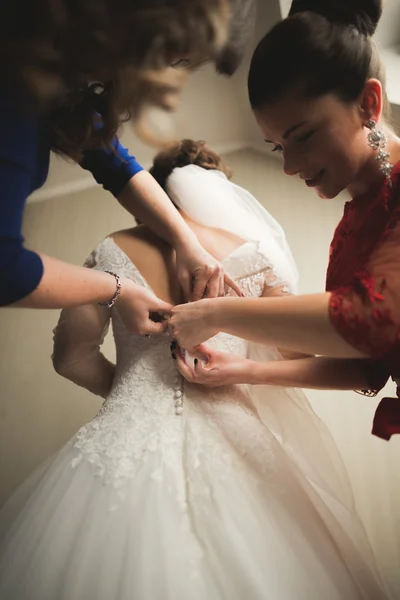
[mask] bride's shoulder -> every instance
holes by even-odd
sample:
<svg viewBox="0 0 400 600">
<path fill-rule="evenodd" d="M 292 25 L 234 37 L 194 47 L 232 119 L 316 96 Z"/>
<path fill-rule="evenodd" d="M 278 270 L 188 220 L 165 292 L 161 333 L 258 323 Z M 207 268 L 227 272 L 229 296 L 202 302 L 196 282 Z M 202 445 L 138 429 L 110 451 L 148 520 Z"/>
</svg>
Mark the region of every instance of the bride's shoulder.
<svg viewBox="0 0 400 600">
<path fill-rule="evenodd" d="M 142 278 L 152 286 L 157 284 L 158 280 L 164 280 L 168 265 L 171 261 L 172 249 L 143 226 L 117 231 L 104 238 L 93 251 L 85 263 L 85 266 L 99 270 L 117 272 L 120 276 L 138 279 L 138 271 L 141 276 L 137 282 L 142 284 Z"/>
</svg>

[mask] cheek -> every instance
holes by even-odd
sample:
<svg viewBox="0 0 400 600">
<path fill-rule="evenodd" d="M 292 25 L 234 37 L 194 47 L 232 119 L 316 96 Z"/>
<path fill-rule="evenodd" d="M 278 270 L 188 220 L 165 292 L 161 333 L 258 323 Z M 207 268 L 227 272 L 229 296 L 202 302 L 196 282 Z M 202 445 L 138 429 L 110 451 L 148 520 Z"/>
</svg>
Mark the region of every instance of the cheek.
<svg viewBox="0 0 400 600">
<path fill-rule="evenodd" d="M 335 131 L 335 135 L 332 135 L 332 146 L 337 157 L 337 161 L 342 164 L 342 168 L 348 170 L 358 170 L 359 166 L 367 152 L 367 145 L 365 141 L 365 137 L 361 129 L 355 127 L 353 123 L 349 122 L 346 126 L 340 129 L 340 131 Z"/>
<path fill-rule="evenodd" d="M 359 141 L 354 138 L 350 138 L 343 136 L 338 136 L 327 141 L 325 148 L 321 153 L 321 154 L 327 162 L 326 166 L 335 176 L 341 183 L 346 179 L 345 183 L 355 175 L 359 168 L 360 150 L 359 145 Z"/>
</svg>

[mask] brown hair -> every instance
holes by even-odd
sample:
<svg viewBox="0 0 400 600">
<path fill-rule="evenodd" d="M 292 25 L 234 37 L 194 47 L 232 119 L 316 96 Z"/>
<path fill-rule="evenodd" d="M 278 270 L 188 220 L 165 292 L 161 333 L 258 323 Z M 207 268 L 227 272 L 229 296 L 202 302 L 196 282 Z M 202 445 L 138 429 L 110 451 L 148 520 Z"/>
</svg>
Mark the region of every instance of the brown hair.
<svg viewBox="0 0 400 600">
<path fill-rule="evenodd" d="M 307 96 L 318 97 L 328 93 L 334 93 L 345 102 L 355 102 L 360 96 L 368 79 L 375 78 L 382 82 L 384 90 L 384 112 L 387 117 L 390 112 L 385 90 L 385 71 L 372 38 L 382 13 L 382 0 L 293 0 L 289 17 L 280 22 L 262 39 L 253 55 L 248 80 L 248 89 L 251 106 L 255 110 L 277 100 L 290 89 L 299 83 Z"/>
<path fill-rule="evenodd" d="M 245 49 L 236 47 L 234 60 L 225 69 L 223 59 L 234 23 L 243 15 L 239 8 L 241 0 L 119 0 L 31 0 L 24 4 L 22 16 L 20 2 L 0 2 L 0 77 L 4 80 L 15 80 L 29 96 L 29 107 L 54 109 L 54 131 L 53 148 L 75 159 L 79 158 L 83 150 L 110 142 L 121 123 L 131 117 L 138 123 L 147 104 L 157 105 L 167 110 L 173 109 L 184 79 L 184 70 L 170 68 L 174 58 L 189 56 L 192 68 L 207 60 L 213 60 L 221 71 L 235 70 Z M 89 86 L 88 81 L 105 83 Z M 255 0 L 244 0 L 250 5 Z"/>
<path fill-rule="evenodd" d="M 222 171 L 229 179 L 232 175 L 232 172 L 225 164 L 223 160 L 218 154 L 207 147 L 205 141 L 197 141 L 187 139 L 174 143 L 156 155 L 153 161 L 153 165 L 149 171 L 162 188 L 166 189 L 167 179 L 175 168 L 183 167 L 191 164 L 200 166 L 205 169 Z"/>
</svg>

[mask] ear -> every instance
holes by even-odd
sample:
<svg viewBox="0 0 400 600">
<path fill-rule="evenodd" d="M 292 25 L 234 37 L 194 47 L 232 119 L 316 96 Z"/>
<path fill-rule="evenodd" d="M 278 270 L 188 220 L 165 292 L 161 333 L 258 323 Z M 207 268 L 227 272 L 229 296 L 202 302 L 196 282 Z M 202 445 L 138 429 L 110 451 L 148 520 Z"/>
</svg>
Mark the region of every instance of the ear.
<svg viewBox="0 0 400 600">
<path fill-rule="evenodd" d="M 367 123 L 371 119 L 378 123 L 381 118 L 383 110 L 383 91 L 381 82 L 376 79 L 372 78 L 366 81 L 360 100 L 360 109 L 363 122 Z"/>
</svg>

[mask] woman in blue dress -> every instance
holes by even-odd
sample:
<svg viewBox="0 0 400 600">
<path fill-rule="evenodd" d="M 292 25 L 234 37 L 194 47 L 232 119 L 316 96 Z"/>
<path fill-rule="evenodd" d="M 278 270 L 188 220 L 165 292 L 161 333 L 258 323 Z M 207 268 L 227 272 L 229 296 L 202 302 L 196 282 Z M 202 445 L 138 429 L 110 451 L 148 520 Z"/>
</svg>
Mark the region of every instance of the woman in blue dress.
<svg viewBox="0 0 400 600">
<path fill-rule="evenodd" d="M 235 285 L 220 265 L 202 247 L 156 182 L 122 146 L 116 136 L 120 123 L 130 117 L 142 125 L 144 110 L 150 104 L 172 109 L 184 78 L 182 66 L 194 67 L 206 60 L 213 60 L 221 73 L 232 74 L 239 64 L 247 37 L 253 0 L 169 0 L 161 6 L 159 2 L 88 0 L 32 0 L 22 11 L 18 2 L 1 4 L 0 10 L 0 305 L 33 308 L 61 308 L 96 302 L 109 306 L 116 304 L 128 331 L 144 334 L 161 332 L 165 325 L 152 319 L 153 313 L 166 312 L 170 306 L 130 281 L 112 273 L 103 273 L 71 265 L 25 248 L 21 231 L 24 208 L 29 195 L 46 181 L 51 150 L 70 158 L 92 173 L 97 182 L 113 194 L 123 206 L 171 244 L 176 250 L 179 279 L 188 296 L 195 298 L 223 295 L 226 283 L 235 289 Z"/>
</svg>

